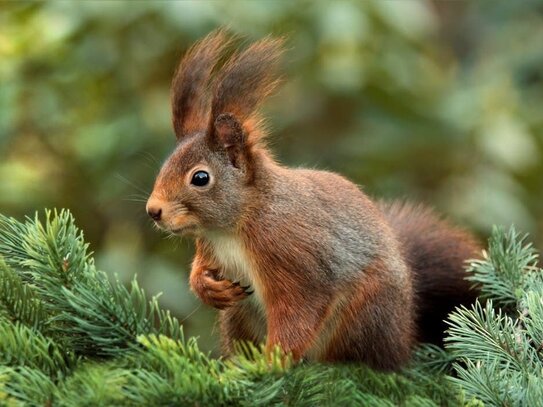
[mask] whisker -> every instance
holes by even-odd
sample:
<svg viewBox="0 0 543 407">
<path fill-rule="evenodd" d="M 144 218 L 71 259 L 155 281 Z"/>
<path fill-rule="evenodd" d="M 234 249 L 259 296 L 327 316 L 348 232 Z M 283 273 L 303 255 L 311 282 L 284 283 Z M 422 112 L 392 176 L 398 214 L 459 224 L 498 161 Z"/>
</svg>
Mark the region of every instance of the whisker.
<svg viewBox="0 0 543 407">
<path fill-rule="evenodd" d="M 126 196 L 131 197 L 146 199 L 148 198 L 148 196 L 143 194 L 137 193 L 128 195 Z"/>
<path fill-rule="evenodd" d="M 176 215 L 179 214 L 183 214 L 188 213 L 188 211 L 187 207 L 183 204 L 178 202 L 174 202 L 172 205 L 172 209 L 175 213 Z"/>
<path fill-rule="evenodd" d="M 142 155 L 146 156 L 142 158 L 144 158 L 148 161 L 147 162 L 154 165 L 156 170 L 157 169 L 160 168 L 161 164 L 157 158 L 151 153 L 147 151 L 146 152 L 142 152 Z"/>
<path fill-rule="evenodd" d="M 116 178 L 122 181 L 126 184 L 132 187 L 138 191 L 146 195 L 149 195 L 150 193 L 137 185 L 136 184 L 125 177 L 119 174 L 116 174 Z"/>
<path fill-rule="evenodd" d="M 186 316 L 183 320 L 179 321 L 182 324 L 192 316 L 201 308 L 202 304 L 201 302 L 197 307 Z"/>
<path fill-rule="evenodd" d="M 183 239 L 183 240 L 185 244 L 185 249 L 188 249 L 186 250 L 190 249 L 190 240 L 188 239 Z"/>
<path fill-rule="evenodd" d="M 147 199 L 145 198 L 138 198 L 126 197 L 121 200 L 126 201 L 128 201 L 142 203 L 146 203 L 147 201 Z"/>
</svg>

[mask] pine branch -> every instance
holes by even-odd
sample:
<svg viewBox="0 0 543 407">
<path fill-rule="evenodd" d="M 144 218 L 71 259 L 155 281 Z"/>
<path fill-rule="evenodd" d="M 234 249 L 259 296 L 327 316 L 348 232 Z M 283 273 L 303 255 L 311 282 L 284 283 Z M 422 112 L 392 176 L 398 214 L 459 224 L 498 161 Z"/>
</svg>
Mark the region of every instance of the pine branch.
<svg viewBox="0 0 543 407">
<path fill-rule="evenodd" d="M 458 376 L 453 376 L 449 379 L 458 385 L 468 394 L 491 406 L 508 406 L 517 405 L 508 391 L 512 388 L 519 388 L 519 380 L 520 374 L 517 372 L 512 372 L 505 366 L 494 363 L 489 359 L 485 362 L 479 362 L 475 363 L 469 360 L 465 360 L 465 365 L 460 364 L 454 365 Z"/>
<path fill-rule="evenodd" d="M 523 299 L 522 303 L 524 311 L 520 318 L 525 328 L 527 334 L 531 340 L 531 344 L 535 347 L 541 361 L 543 361 L 543 284 L 539 283 L 535 288 L 527 292 Z"/>
<path fill-rule="evenodd" d="M 447 348 L 457 358 L 454 367 L 457 374 L 449 380 L 462 388 L 465 393 L 491 405 L 528 405 L 527 400 L 538 401 L 535 405 L 541 402 L 543 380 L 541 376 L 543 365 L 541 357 L 543 333 L 543 304 L 541 300 L 543 292 L 543 271 L 537 267 L 538 255 L 530 244 L 525 244 L 526 236 L 520 236 L 513 227 L 507 232 L 496 228 L 489 242 L 489 251 L 484 260 L 479 262 L 473 262 L 471 268 L 473 275 L 471 279 L 480 283 L 484 298 L 488 299 L 484 307 L 478 302 L 470 309 L 460 308 L 449 317 L 449 335 L 446 339 Z M 494 309 L 495 304 L 506 310 Z"/>
<path fill-rule="evenodd" d="M 538 362 L 535 354 L 523 332 L 516 327 L 518 323 L 508 316 L 503 314 L 500 310 L 496 311 L 493 307 L 492 301 L 488 301 L 485 308 L 477 301 L 471 310 L 461 307 L 449 317 L 449 335 L 445 340 L 447 344 L 447 349 L 453 353 L 461 361 L 474 360 L 484 361 L 491 360 L 495 363 L 520 371 L 533 368 Z"/>
<path fill-rule="evenodd" d="M 0 365 L 0 402 L 2 406 L 20 406 L 27 405 L 32 406 L 45 405 L 49 405 L 56 390 L 55 385 L 51 378 L 38 369 L 25 366 L 11 367 Z"/>
<path fill-rule="evenodd" d="M 200 351 L 194 338 L 184 339 L 179 322 L 159 306 L 156 297 L 148 298 L 135 279 L 127 288 L 97 269 L 80 232 L 68 212 L 47 212 L 43 225 L 37 216 L 22 223 L 0 216 L 0 404 L 61 405 L 190 405 L 333 406 L 337 405 L 370 406 L 481 406 L 483 402 L 494 405 L 536 405 L 543 397 L 542 361 L 543 325 L 543 273 L 536 268 L 537 254 L 514 229 L 494 231 L 485 259 L 471 264 L 471 280 L 481 286 L 486 303 L 456 310 L 450 317 L 446 350 L 425 345 L 416 354 L 411 365 L 401 373 L 385 374 L 357 365 L 291 364 L 278 348 L 272 355 L 253 345 L 239 343 L 236 356 L 227 360 L 213 359 Z"/>
<path fill-rule="evenodd" d="M 507 232 L 502 228 L 494 227 L 489 243 L 488 252 L 483 250 L 483 260 L 472 260 L 467 271 L 472 274 L 467 279 L 477 284 L 480 288 L 482 299 L 493 299 L 498 305 L 508 308 L 514 308 L 522 296 L 533 274 L 538 272 L 537 266 L 539 255 L 531 243 L 526 243 L 527 235 L 520 235 L 513 226 Z"/>
<path fill-rule="evenodd" d="M 129 291 L 117 280 L 110 282 L 105 273 L 96 269 L 82 234 L 75 225 L 73 217 L 66 211 L 56 212 L 46 211 L 45 226 L 40 223 L 38 216 L 20 225 L 16 220 L 0 216 L 0 255 L 5 259 L 5 263 L 12 266 L 22 282 L 32 286 L 34 307 L 40 307 L 40 321 L 48 327 L 48 334 L 62 342 L 68 342 L 77 354 L 86 355 L 109 356 L 121 353 L 134 344 L 138 335 L 148 333 L 161 333 L 177 338 L 182 336 L 179 323 L 166 311 L 160 309 L 156 297 L 148 301 L 145 294 L 134 279 Z M 30 302 L 18 300 L 21 307 L 30 307 Z M 6 294 L 5 301 L 10 301 Z M 44 316 L 45 311 L 50 317 Z"/>
<path fill-rule="evenodd" d="M 42 371 L 52 377 L 62 376 L 68 372 L 73 365 L 75 365 L 76 359 L 72 352 L 63 350 L 59 345 L 50 339 L 45 337 L 34 330 L 18 323 L 14 324 L 8 321 L 0 319 L 0 365 L 17 367 L 20 366 L 28 366 Z"/>
<path fill-rule="evenodd" d="M 45 310 L 42 302 L 34 288 L 30 284 L 25 284 L 19 276 L 4 262 L 2 257 L 0 257 L 0 309 L 5 317 L 14 323 L 19 322 L 37 330 L 44 330 L 46 321 L 48 320 L 48 316 Z"/>
</svg>

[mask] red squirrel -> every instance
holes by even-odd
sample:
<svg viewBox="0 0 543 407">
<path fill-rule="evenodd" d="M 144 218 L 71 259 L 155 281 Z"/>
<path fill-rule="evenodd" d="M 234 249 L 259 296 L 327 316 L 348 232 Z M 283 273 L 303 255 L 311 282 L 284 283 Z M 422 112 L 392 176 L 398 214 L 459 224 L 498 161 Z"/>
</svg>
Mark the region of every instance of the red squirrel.
<svg viewBox="0 0 543 407">
<path fill-rule="evenodd" d="M 408 204 L 374 202 L 354 184 L 341 176 L 331 172 L 285 167 L 276 161 L 264 144 L 266 132 L 257 109 L 277 85 L 278 62 L 282 51 L 282 40 L 265 38 L 225 58 L 232 41 L 223 30 L 212 33 L 196 44 L 185 54 L 173 78 L 171 93 L 173 125 L 178 144 L 161 169 L 146 207 L 147 212 L 160 228 L 177 235 L 193 235 L 197 242 L 190 278 L 191 289 L 205 303 L 219 309 L 222 344 L 225 355 L 232 352 L 235 341 L 266 342 L 267 349 L 279 346 L 295 360 L 305 359 L 326 362 L 361 362 L 379 370 L 396 370 L 408 361 L 412 350 L 418 342 L 441 343 L 444 327 L 443 320 L 455 306 L 473 301 L 477 294 L 465 280 L 464 261 L 478 254 L 478 245 L 468 233 L 445 222 L 428 209 Z"/>
</svg>

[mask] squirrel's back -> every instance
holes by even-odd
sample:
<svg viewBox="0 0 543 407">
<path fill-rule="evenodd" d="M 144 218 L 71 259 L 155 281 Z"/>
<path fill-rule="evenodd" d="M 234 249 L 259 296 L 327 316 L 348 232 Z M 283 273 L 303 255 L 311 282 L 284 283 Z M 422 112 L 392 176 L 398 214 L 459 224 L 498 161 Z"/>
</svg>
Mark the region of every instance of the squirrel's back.
<svg viewBox="0 0 543 407">
<path fill-rule="evenodd" d="M 481 250 L 473 237 L 465 231 L 449 224 L 427 207 L 400 202 L 379 202 L 379 206 L 399 240 L 404 257 L 413 274 L 413 284 L 417 313 L 416 323 L 419 342 L 442 344 L 447 316 L 456 306 L 473 304 L 477 295 L 477 290 L 471 287 L 471 283 L 465 280 L 465 261 L 477 257 Z"/>
</svg>

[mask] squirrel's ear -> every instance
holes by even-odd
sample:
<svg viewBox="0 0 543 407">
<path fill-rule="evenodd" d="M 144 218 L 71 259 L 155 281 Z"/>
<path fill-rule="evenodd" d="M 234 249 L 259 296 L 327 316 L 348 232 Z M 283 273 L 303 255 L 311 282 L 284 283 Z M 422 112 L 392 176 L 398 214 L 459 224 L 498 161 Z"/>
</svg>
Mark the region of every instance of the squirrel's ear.
<svg viewBox="0 0 543 407">
<path fill-rule="evenodd" d="M 232 114 L 228 113 L 221 114 L 215 119 L 212 133 L 214 141 L 218 143 L 227 153 L 231 163 L 235 168 L 240 168 L 240 162 L 243 158 L 245 147 L 245 135 L 241 124 Z"/>
</svg>

